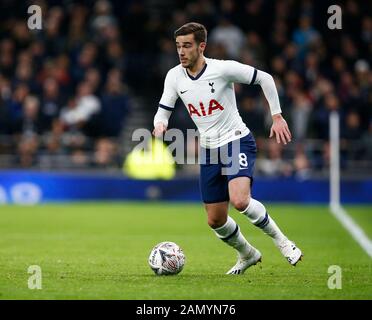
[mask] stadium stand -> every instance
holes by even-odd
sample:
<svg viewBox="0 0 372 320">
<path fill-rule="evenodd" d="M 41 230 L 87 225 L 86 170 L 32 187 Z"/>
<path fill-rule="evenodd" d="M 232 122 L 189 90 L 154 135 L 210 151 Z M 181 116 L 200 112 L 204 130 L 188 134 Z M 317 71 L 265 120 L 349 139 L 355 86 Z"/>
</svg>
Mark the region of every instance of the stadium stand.
<svg viewBox="0 0 372 320">
<path fill-rule="evenodd" d="M 210 30 L 206 56 L 223 59 L 235 59 L 272 73 L 276 82 L 283 110 L 294 136 L 294 142 L 284 149 L 268 140 L 270 118 L 264 97 L 258 88 L 236 84 L 237 99 L 242 118 L 255 134 L 260 151 L 256 173 L 266 176 L 294 176 L 302 178 L 325 174 L 329 165 L 328 116 L 333 109 L 339 111 L 341 118 L 341 162 L 344 174 L 372 176 L 372 22 L 371 7 L 365 7 L 366 3 L 352 0 L 342 1 L 343 17 L 342 31 L 327 29 L 327 1 L 287 0 L 274 2 L 261 0 L 243 1 L 232 0 L 182 1 L 139 0 L 127 1 L 112 0 L 86 1 L 55 0 L 31 2 L 43 8 L 43 30 L 31 30 L 27 29 L 27 1 L 1 1 L 0 6 L 1 29 L 0 34 L 0 168 L 73 169 L 111 169 L 120 171 L 126 156 L 134 145 L 131 136 L 134 129 L 141 127 L 150 129 L 167 70 L 178 63 L 172 32 L 186 21 L 199 21 Z M 179 102 L 169 125 L 184 129 L 195 127 Z M 178 167 L 180 174 L 189 167 Z"/>
</svg>

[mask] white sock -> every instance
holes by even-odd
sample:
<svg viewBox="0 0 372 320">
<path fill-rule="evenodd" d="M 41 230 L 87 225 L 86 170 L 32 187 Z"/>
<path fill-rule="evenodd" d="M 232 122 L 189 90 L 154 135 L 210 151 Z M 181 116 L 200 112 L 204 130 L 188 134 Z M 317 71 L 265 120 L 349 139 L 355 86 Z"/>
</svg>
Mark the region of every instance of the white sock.
<svg viewBox="0 0 372 320">
<path fill-rule="evenodd" d="M 219 238 L 232 247 L 236 249 L 241 257 L 246 257 L 252 255 L 254 249 L 245 238 L 241 232 L 239 227 L 233 219 L 228 215 L 227 221 L 224 225 L 218 228 L 213 229 L 217 236 Z"/>
<path fill-rule="evenodd" d="M 260 228 L 268 235 L 273 239 L 276 244 L 278 244 L 287 239 L 281 231 L 275 222 L 267 213 L 265 206 L 260 202 L 252 198 L 251 198 L 248 206 L 245 210 L 240 212 L 247 216 L 250 221 L 256 226 Z"/>
</svg>

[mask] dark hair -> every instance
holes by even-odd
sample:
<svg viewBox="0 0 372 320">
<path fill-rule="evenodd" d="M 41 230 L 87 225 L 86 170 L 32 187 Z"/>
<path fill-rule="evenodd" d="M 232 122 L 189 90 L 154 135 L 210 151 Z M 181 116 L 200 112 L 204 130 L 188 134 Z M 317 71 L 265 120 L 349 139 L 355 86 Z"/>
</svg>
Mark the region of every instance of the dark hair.
<svg viewBox="0 0 372 320">
<path fill-rule="evenodd" d="M 207 40 L 207 31 L 204 25 L 195 22 L 191 22 L 185 24 L 178 29 L 174 32 L 174 39 L 179 36 L 184 35 L 194 34 L 194 38 L 198 45 L 202 42 L 206 42 Z"/>
</svg>

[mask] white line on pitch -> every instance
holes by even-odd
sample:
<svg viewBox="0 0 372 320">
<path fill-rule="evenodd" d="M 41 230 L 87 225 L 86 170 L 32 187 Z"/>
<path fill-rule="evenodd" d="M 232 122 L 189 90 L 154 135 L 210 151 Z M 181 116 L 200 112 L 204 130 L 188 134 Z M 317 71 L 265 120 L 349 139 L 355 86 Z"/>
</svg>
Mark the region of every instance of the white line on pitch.
<svg viewBox="0 0 372 320">
<path fill-rule="evenodd" d="M 330 206 L 331 212 L 336 218 L 345 228 L 351 235 L 355 240 L 364 250 L 372 259 L 372 242 L 365 233 L 354 221 L 340 205 L 335 204 Z"/>
</svg>

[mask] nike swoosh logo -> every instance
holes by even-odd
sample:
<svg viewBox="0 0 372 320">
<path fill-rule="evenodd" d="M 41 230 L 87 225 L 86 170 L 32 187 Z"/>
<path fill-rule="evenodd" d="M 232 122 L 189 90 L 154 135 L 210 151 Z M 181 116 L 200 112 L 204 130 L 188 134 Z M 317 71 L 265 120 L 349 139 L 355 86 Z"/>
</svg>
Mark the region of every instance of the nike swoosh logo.
<svg viewBox="0 0 372 320">
<path fill-rule="evenodd" d="M 184 90 L 186 91 L 180 91 L 181 95 L 182 94 L 188 91 L 189 90 Z"/>
</svg>

